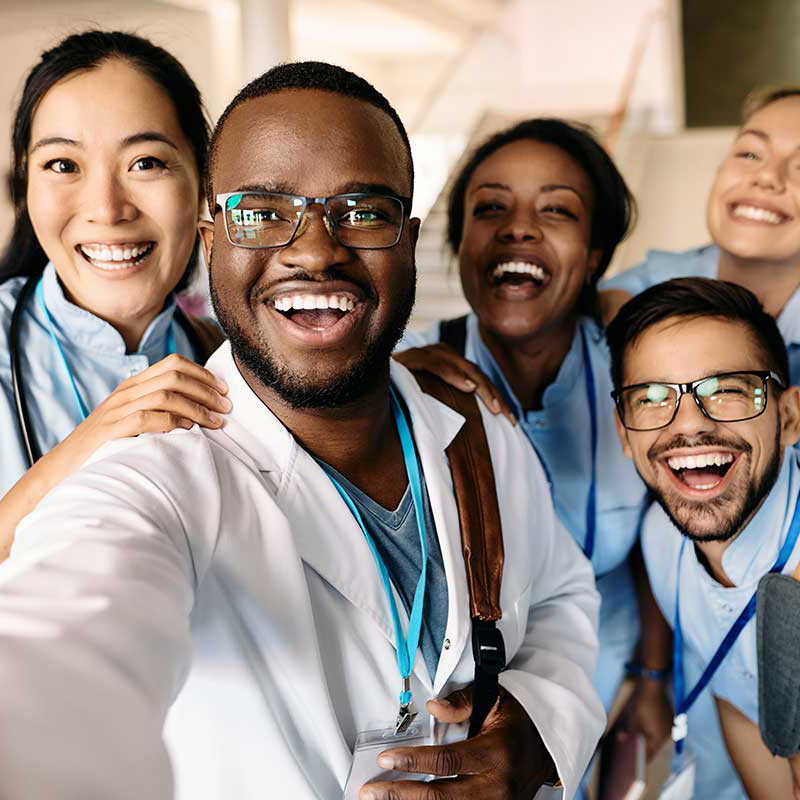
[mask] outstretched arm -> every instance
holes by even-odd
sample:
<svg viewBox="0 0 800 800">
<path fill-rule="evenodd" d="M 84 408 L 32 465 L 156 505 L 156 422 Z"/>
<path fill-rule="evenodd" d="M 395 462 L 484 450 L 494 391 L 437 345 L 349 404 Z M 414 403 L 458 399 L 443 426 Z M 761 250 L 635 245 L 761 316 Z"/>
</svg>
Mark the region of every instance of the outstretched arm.
<svg viewBox="0 0 800 800">
<path fill-rule="evenodd" d="M 191 547 L 185 532 L 191 523 L 199 540 L 208 526 L 200 519 L 179 518 L 158 474 L 175 454 L 157 445 L 144 448 L 141 439 L 110 457 L 98 460 L 61 484 L 20 524 L 14 555 L 0 570 L 0 685 L 7 687 L 0 709 L 0 769 L 3 798 L 23 800 L 34 797 L 102 797 L 117 800 L 165 799 L 172 796 L 171 770 L 160 732 L 165 715 L 185 678 L 190 658 L 189 613 L 194 599 L 195 571 L 203 568 L 202 548 Z M 214 505 L 207 499 L 201 505 L 213 521 Z M 201 473 L 205 473 L 202 456 L 193 465 Z M 185 481 L 186 492 L 191 495 L 193 481 Z"/>
</svg>

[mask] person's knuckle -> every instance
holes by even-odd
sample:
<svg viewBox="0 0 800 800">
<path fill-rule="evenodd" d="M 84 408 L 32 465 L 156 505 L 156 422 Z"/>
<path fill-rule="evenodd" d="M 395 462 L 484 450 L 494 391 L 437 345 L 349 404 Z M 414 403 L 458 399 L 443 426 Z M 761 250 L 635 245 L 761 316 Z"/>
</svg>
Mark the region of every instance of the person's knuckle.
<svg viewBox="0 0 800 800">
<path fill-rule="evenodd" d="M 457 752 L 449 748 L 440 748 L 433 756 L 434 773 L 440 775 L 450 775 L 459 774 L 461 767 L 461 759 Z"/>
<path fill-rule="evenodd" d="M 134 413 L 133 417 L 132 417 L 136 424 L 143 427 L 148 425 L 153 417 L 153 411 L 149 409 L 140 409 Z"/>
<path fill-rule="evenodd" d="M 179 369 L 174 369 L 167 372 L 168 381 L 168 385 L 175 387 L 184 385 L 187 380 L 185 372 Z"/>
</svg>

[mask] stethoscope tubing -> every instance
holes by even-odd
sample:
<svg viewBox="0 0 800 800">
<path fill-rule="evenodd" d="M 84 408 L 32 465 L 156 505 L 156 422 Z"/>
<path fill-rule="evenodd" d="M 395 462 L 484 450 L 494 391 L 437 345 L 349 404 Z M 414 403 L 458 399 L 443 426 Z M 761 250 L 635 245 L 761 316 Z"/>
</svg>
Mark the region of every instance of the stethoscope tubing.
<svg viewBox="0 0 800 800">
<path fill-rule="evenodd" d="M 20 325 L 25 304 L 28 298 L 33 292 L 41 276 L 41 272 L 36 272 L 28 278 L 16 303 L 12 316 L 10 330 L 10 357 L 13 395 L 16 408 L 18 425 L 22 437 L 30 468 L 41 457 L 42 453 L 33 435 L 28 406 L 21 374 L 20 351 L 19 347 L 20 335 Z"/>
<path fill-rule="evenodd" d="M 33 293 L 42 273 L 37 271 L 27 279 L 17 300 L 12 316 L 9 335 L 10 343 L 10 355 L 13 395 L 17 416 L 17 420 L 30 468 L 41 458 L 42 453 L 34 435 L 22 374 L 22 367 L 20 359 L 20 331 L 22 316 L 26 302 Z M 204 348 L 194 329 L 180 308 L 176 306 L 173 318 L 181 325 L 189 340 L 192 349 L 195 354 L 204 353 Z"/>
</svg>

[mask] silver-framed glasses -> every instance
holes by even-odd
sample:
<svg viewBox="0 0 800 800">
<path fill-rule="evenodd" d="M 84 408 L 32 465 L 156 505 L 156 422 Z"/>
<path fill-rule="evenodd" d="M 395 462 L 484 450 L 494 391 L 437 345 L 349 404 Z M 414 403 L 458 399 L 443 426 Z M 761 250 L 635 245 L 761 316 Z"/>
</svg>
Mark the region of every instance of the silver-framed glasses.
<svg viewBox="0 0 800 800">
<path fill-rule="evenodd" d="M 241 191 L 216 194 L 217 208 L 223 215 L 228 241 L 234 246 L 253 249 L 282 247 L 290 244 L 300 230 L 308 208 L 313 205 L 321 205 L 324 213 L 323 220 L 329 233 L 344 247 L 360 249 L 382 249 L 394 247 L 400 239 L 406 216 L 410 214 L 411 198 L 375 193 L 347 193 L 324 197 L 314 197 L 263 191 Z"/>
</svg>

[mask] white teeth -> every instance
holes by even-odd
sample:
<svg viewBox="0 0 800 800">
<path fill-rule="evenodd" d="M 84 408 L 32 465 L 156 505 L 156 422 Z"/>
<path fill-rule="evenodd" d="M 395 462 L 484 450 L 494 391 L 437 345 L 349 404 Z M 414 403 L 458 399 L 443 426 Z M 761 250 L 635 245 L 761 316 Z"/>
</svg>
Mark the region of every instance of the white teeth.
<svg viewBox="0 0 800 800">
<path fill-rule="evenodd" d="M 716 452 L 718 453 L 709 453 L 699 454 L 695 456 L 674 456 L 669 458 L 667 462 L 669 466 L 672 470 L 688 469 L 699 469 L 711 466 L 720 466 L 730 463 L 734 460 L 734 456 L 730 453 Z"/>
<path fill-rule="evenodd" d="M 545 275 L 545 271 L 538 265 L 526 262 L 515 261 L 513 262 L 505 262 L 497 265 L 492 272 L 492 279 L 499 278 L 508 273 L 523 274 L 528 274 L 538 281 L 544 281 Z"/>
<path fill-rule="evenodd" d="M 80 249 L 84 256 L 97 266 L 113 271 L 129 267 L 134 260 L 147 253 L 152 249 L 153 243 L 140 245 L 112 246 L 104 245 L 88 244 L 80 245 Z"/>
<path fill-rule="evenodd" d="M 737 204 L 733 209 L 734 216 L 761 222 L 766 222 L 770 224 L 780 224 L 783 220 L 783 216 L 769 210 L 754 206 Z"/>
<path fill-rule="evenodd" d="M 284 295 L 275 299 L 273 304 L 277 311 L 285 312 L 292 310 L 319 310 L 336 309 L 347 312 L 353 311 L 356 304 L 354 300 L 342 295 L 304 295 L 298 294 L 296 295 Z"/>
</svg>

